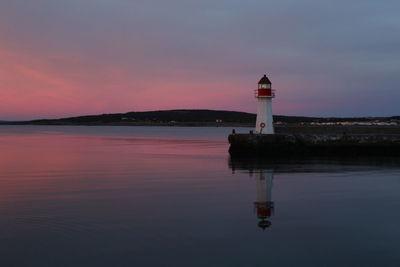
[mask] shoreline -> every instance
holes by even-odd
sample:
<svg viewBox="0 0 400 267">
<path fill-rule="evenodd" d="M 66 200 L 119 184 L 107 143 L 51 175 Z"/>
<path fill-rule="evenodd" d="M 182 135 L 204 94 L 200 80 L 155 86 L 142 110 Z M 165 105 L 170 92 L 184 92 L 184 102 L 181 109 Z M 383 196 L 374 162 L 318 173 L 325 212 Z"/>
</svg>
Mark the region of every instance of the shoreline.
<svg viewBox="0 0 400 267">
<path fill-rule="evenodd" d="M 292 135 L 299 134 L 314 134 L 321 135 L 344 134 L 400 134 L 400 125 L 393 126 L 369 125 L 365 126 L 357 125 L 348 125 L 344 126 L 340 125 L 318 126 L 312 125 L 305 125 L 290 124 L 286 125 L 276 125 L 274 126 L 276 134 L 288 134 Z M 167 123 L 156 123 L 152 122 L 146 123 L 139 122 L 135 123 L 64 123 L 37 123 L 15 122 L 10 123 L 0 123 L 0 126 L 19 126 L 17 125 L 25 126 L 29 125 L 30 126 L 123 126 L 130 127 L 138 126 L 155 127 L 222 127 L 235 129 L 235 127 L 244 128 L 253 128 L 255 124 L 245 123 L 207 123 L 209 122 L 201 123 L 197 122 Z M 249 132 L 238 132 L 238 134 L 246 134 Z"/>
</svg>

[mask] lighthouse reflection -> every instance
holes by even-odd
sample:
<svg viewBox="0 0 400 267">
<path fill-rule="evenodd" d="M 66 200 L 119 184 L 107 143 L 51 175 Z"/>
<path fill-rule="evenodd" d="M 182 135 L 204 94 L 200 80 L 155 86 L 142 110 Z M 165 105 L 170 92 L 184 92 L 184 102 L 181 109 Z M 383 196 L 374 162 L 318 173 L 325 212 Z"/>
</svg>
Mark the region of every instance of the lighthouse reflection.
<svg viewBox="0 0 400 267">
<path fill-rule="evenodd" d="M 268 167 L 261 165 L 256 162 L 247 160 L 236 159 L 230 158 L 229 165 L 234 174 L 237 169 L 242 170 L 248 171 L 250 177 L 254 178 L 255 190 L 254 195 L 254 211 L 256 215 L 259 220 L 257 224 L 260 228 L 264 230 L 272 225 L 272 223 L 269 219 L 274 213 L 274 203 L 272 200 L 272 190 L 274 175 L 274 170 L 269 165 Z"/>
<path fill-rule="evenodd" d="M 272 200 L 272 194 L 273 174 L 273 170 L 257 170 L 255 177 L 256 191 L 256 199 L 254 203 L 254 207 L 258 218 L 259 219 L 258 226 L 264 230 L 271 226 L 271 222 L 266 219 L 273 215 L 274 211 L 274 203 Z"/>
</svg>

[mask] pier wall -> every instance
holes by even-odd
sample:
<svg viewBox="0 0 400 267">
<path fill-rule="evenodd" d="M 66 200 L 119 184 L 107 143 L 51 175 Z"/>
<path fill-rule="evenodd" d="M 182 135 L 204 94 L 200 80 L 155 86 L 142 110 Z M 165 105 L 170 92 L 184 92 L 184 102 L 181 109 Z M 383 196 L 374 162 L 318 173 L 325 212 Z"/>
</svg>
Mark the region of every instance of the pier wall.
<svg viewBox="0 0 400 267">
<path fill-rule="evenodd" d="M 312 156 L 321 155 L 363 156 L 370 155 L 400 156 L 400 134 L 349 134 L 343 133 L 341 134 L 273 134 L 268 135 L 264 134 L 231 134 L 228 138 L 230 145 L 229 153 L 234 156 L 241 156 L 248 155 L 252 156 L 259 155 L 272 157 L 277 156 L 312 155 Z"/>
</svg>

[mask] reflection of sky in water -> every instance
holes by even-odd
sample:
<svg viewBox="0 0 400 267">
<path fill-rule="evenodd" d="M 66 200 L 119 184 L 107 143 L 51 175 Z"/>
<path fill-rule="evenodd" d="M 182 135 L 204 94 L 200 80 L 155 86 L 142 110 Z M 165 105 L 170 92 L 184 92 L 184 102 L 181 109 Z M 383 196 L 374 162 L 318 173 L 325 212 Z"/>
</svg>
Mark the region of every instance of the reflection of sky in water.
<svg viewBox="0 0 400 267">
<path fill-rule="evenodd" d="M 285 265 L 297 266 L 378 265 L 396 265 L 399 259 L 400 235 L 398 228 L 400 217 L 397 212 L 400 208 L 400 170 L 394 162 L 372 160 L 366 161 L 304 160 L 293 162 L 229 159 L 227 152 L 228 146 L 225 136 L 226 128 L 197 128 L 183 129 L 191 136 L 182 140 L 181 132 L 174 138 L 170 128 L 143 127 L 133 134 L 135 127 L 117 128 L 115 134 L 108 127 L 102 135 L 102 127 L 46 127 L 45 132 L 29 130 L 20 135 L 15 134 L 17 128 L 1 128 L 0 151 L 0 217 L 2 266 L 117 266 L 150 265 L 193 266 L 216 265 L 220 266 Z M 269 197 L 275 209 L 267 219 L 272 224 L 263 231 L 257 225 L 259 221 L 255 201 Z M 256 179 L 269 173 L 273 176 L 272 188 Z M 146 129 L 151 133 L 144 135 Z"/>
</svg>

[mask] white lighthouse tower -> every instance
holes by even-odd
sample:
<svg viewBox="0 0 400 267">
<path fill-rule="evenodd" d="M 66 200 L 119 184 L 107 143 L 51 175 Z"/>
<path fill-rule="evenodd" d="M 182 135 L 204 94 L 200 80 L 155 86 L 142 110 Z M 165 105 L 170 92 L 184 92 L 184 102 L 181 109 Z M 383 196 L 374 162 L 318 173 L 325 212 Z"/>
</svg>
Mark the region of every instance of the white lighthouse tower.
<svg viewBox="0 0 400 267">
<path fill-rule="evenodd" d="M 258 83 L 258 88 L 255 92 L 255 96 L 257 99 L 257 113 L 256 126 L 255 133 L 260 134 L 274 134 L 273 122 L 272 107 L 272 100 L 275 96 L 275 90 L 272 89 L 270 80 L 265 74 Z"/>
</svg>

